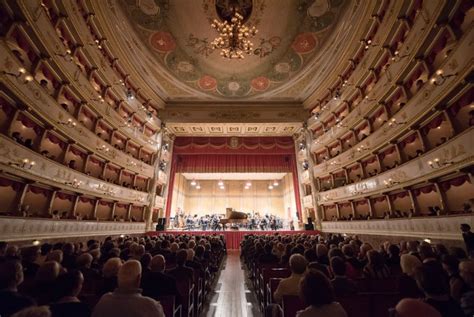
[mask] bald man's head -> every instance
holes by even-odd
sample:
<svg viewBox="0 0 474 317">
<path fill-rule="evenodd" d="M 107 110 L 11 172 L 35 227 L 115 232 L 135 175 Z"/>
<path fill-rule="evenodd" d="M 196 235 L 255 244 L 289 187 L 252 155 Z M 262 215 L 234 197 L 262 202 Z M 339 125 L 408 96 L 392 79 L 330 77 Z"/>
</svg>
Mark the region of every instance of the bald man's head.
<svg viewBox="0 0 474 317">
<path fill-rule="evenodd" d="M 405 298 L 398 303 L 395 308 L 398 317 L 442 317 L 440 313 L 434 308 L 430 305 L 416 299 Z"/>
<path fill-rule="evenodd" d="M 118 284 L 119 288 L 129 289 L 132 288 L 138 288 L 140 285 L 141 274 L 142 270 L 140 262 L 136 260 L 129 260 L 121 266 L 119 270 L 118 277 Z"/>
</svg>

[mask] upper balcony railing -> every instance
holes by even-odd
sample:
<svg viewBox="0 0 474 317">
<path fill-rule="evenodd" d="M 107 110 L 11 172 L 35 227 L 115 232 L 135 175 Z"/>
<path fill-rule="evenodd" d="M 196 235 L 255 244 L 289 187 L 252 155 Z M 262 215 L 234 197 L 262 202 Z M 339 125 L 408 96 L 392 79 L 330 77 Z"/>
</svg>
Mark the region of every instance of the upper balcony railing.
<svg viewBox="0 0 474 317">
<path fill-rule="evenodd" d="M 359 182 L 316 194 L 319 204 L 330 204 L 355 199 L 359 197 L 364 197 L 394 190 L 398 188 L 403 188 L 422 181 L 432 179 L 455 171 L 472 164 L 474 157 L 474 128 L 471 127 L 459 135 L 449 140 L 445 144 L 430 151 L 421 156 L 410 161 L 395 168 Z"/>
<path fill-rule="evenodd" d="M 145 204 L 148 200 L 148 194 L 140 191 L 129 189 L 106 182 L 79 172 L 53 161 L 18 144 L 3 135 L 0 135 L 0 162 L 2 169 L 12 172 L 12 174 L 53 186 L 68 189 L 72 191 L 94 196 L 125 202 Z"/>
</svg>

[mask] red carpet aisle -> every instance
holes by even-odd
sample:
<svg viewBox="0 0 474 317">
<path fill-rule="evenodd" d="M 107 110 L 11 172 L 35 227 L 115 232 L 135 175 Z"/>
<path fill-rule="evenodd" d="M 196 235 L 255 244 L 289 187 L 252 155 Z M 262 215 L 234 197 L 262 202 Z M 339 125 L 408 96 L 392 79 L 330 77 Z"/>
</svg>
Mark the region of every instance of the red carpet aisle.
<svg viewBox="0 0 474 317">
<path fill-rule="evenodd" d="M 176 235 L 182 234 L 199 235 L 204 235 L 223 234 L 225 237 L 227 250 L 240 250 L 240 243 L 243 239 L 244 236 L 249 234 L 260 235 L 274 234 L 277 233 L 283 235 L 291 234 L 289 235 L 302 234 L 302 233 L 307 234 L 314 235 L 319 233 L 319 231 L 162 231 L 158 232 L 148 232 L 147 234 L 152 236 L 155 235 L 164 234 L 162 233 Z"/>
</svg>

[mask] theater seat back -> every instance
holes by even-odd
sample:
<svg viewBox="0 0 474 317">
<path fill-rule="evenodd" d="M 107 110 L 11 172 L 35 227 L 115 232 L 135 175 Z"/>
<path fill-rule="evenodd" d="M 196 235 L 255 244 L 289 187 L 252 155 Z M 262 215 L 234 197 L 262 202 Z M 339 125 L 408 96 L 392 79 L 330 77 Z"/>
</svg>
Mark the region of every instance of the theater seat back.
<svg viewBox="0 0 474 317">
<path fill-rule="evenodd" d="M 299 296 L 292 296 L 284 295 L 282 301 L 283 317 L 294 317 L 298 311 L 302 310 L 306 307 L 302 301 Z"/>
</svg>

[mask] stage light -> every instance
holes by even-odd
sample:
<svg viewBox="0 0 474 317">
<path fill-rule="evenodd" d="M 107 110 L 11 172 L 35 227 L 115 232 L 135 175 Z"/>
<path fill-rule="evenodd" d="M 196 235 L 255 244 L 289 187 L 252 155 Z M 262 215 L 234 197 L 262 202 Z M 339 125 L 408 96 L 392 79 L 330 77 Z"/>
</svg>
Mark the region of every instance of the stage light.
<svg viewBox="0 0 474 317">
<path fill-rule="evenodd" d="M 280 186 L 279 185 L 278 181 L 274 181 L 273 184 L 274 187 Z"/>
<path fill-rule="evenodd" d="M 195 180 L 193 179 L 190 184 L 192 186 L 196 186 L 197 184 Z"/>
</svg>

